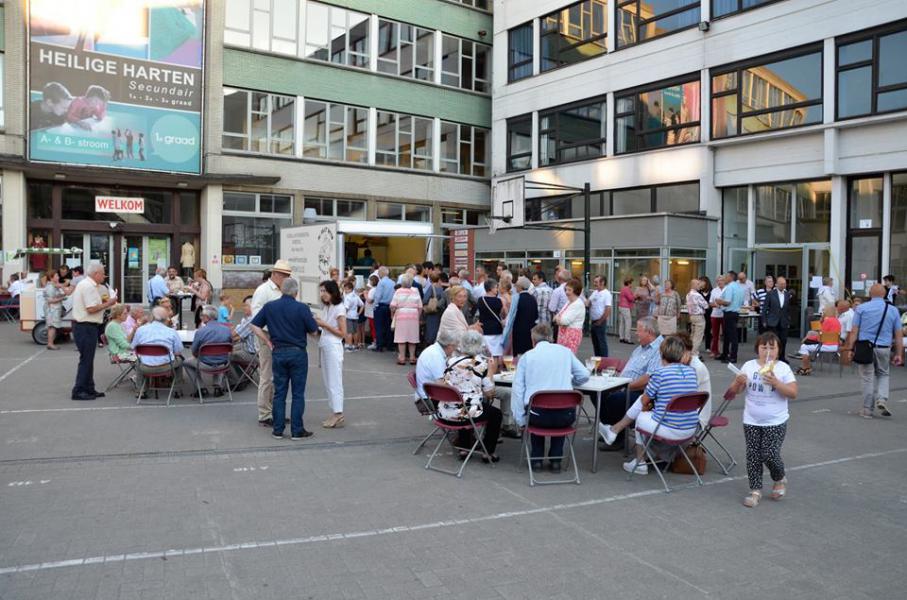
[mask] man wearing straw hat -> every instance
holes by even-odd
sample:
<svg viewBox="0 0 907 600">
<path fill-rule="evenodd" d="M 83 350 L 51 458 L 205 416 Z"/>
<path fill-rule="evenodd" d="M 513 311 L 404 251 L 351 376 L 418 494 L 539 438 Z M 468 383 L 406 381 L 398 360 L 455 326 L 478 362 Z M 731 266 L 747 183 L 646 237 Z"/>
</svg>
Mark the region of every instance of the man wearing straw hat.
<svg viewBox="0 0 907 600">
<path fill-rule="evenodd" d="M 267 344 L 259 344 L 259 384 L 257 400 L 259 424 L 266 427 L 273 426 L 272 412 L 274 391 L 271 347 Z M 292 273 L 289 263 L 284 260 L 278 260 L 270 270 L 270 277 L 259 285 L 251 299 L 252 319 L 256 316 L 266 303 L 281 298 L 281 285 Z"/>
</svg>

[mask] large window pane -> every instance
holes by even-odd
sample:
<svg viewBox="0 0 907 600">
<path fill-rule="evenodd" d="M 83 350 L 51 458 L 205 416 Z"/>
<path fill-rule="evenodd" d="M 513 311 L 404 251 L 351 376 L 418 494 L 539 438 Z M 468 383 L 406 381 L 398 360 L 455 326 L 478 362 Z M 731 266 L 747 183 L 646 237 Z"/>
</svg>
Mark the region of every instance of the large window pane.
<svg viewBox="0 0 907 600">
<path fill-rule="evenodd" d="M 616 0 L 618 4 L 617 16 L 618 32 L 617 47 L 620 48 L 694 26 L 700 21 L 700 0 Z"/>
<path fill-rule="evenodd" d="M 280 238 L 279 233 L 281 228 L 291 224 L 291 219 L 266 218 L 246 216 L 223 215 L 223 230 L 222 253 L 225 264 L 250 264 L 250 257 L 257 256 L 260 264 L 273 264 L 278 257 Z"/>
<path fill-rule="evenodd" d="M 748 225 L 748 188 L 744 187 L 726 188 L 722 190 L 722 198 L 723 204 L 722 221 L 723 255 L 725 259 L 725 265 L 719 265 L 719 271 L 723 270 L 724 266 L 730 262 L 732 250 L 747 247 Z"/>
<path fill-rule="evenodd" d="M 700 139 L 699 127 L 700 111 L 700 82 L 696 80 L 661 88 L 639 92 L 629 95 L 619 96 L 616 117 L 617 143 L 617 152 L 621 153 L 696 142 Z"/>
<path fill-rule="evenodd" d="M 379 202 L 377 204 L 377 218 L 379 219 L 402 220 L 404 213 L 404 205 L 399 203 Z"/>
<path fill-rule="evenodd" d="M 294 131 L 295 127 L 295 98 L 228 88 L 224 88 L 223 148 L 227 150 L 249 151 L 267 154 L 293 155 L 295 151 Z"/>
<path fill-rule="evenodd" d="M 540 198 L 526 199 L 525 204 L 525 217 L 526 221 L 535 222 L 540 222 L 567 219 L 572 217 L 572 202 L 570 197 L 557 197 L 553 198 Z"/>
<path fill-rule="evenodd" d="M 700 204 L 698 183 L 685 184 L 656 187 L 656 212 L 687 213 L 698 213 Z"/>
<path fill-rule="evenodd" d="M 883 183 L 882 178 L 852 179 L 850 194 L 850 214 L 849 225 L 851 229 L 869 229 L 882 227 L 882 195 Z"/>
<path fill-rule="evenodd" d="M 539 165 L 555 164 L 605 155 L 606 121 L 605 101 L 599 100 L 587 104 L 558 109 L 540 114 L 540 132 L 539 136 L 540 148 Z"/>
<path fill-rule="evenodd" d="M 532 122 L 530 118 L 520 118 L 508 121 L 508 170 L 512 171 L 526 169 L 530 168 L 532 150 L 531 137 Z"/>
<path fill-rule="evenodd" d="M 796 242 L 803 243 L 826 242 L 830 241 L 831 187 L 831 181 L 800 183 L 796 185 L 797 203 Z"/>
<path fill-rule="evenodd" d="M 907 30 L 893 34 L 884 36 L 879 39 L 879 68 L 878 83 L 880 87 L 907 83 L 907 61 L 904 60 L 907 55 Z"/>
<path fill-rule="evenodd" d="M 368 31 L 369 15 L 337 7 L 325 5 L 310 0 L 306 4 L 306 39 L 305 56 L 309 58 L 357 67 L 368 67 Z"/>
<path fill-rule="evenodd" d="M 542 36 L 540 41 L 541 55 L 540 60 L 541 70 L 545 71 L 565 65 L 580 62 L 606 53 L 607 23 L 607 2 L 603 0 L 583 0 L 572 5 L 541 17 Z"/>
<path fill-rule="evenodd" d="M 237 90 L 229 88 L 224 88 L 224 115 L 223 128 L 225 137 L 224 146 L 229 149 L 248 150 L 248 128 L 249 106 L 248 92 L 244 90 Z"/>
<path fill-rule="evenodd" d="M 907 280 L 907 174 L 902 173 L 892 175 L 892 199 L 891 222 L 890 273 L 894 275 L 898 284 L 904 287 Z M 907 301 L 904 297 L 900 296 L 895 304 L 902 305 Z"/>
<path fill-rule="evenodd" d="M 901 25 L 901 31 L 892 32 L 889 26 L 861 35 L 859 39 L 847 38 L 837 46 L 837 118 L 848 118 L 907 109 L 907 63 L 904 59 L 907 54 L 907 30 Z"/>
<path fill-rule="evenodd" d="M 791 209 L 793 188 L 789 183 L 780 185 L 762 185 L 756 187 L 755 209 L 756 217 L 756 244 L 791 243 Z"/>
<path fill-rule="evenodd" d="M 872 66 L 858 68 L 840 72 L 838 76 L 838 116 L 842 118 L 870 114 L 872 110 Z"/>
<path fill-rule="evenodd" d="M 613 215 L 626 215 L 650 213 L 652 210 L 652 192 L 651 188 L 639 188 L 641 189 L 620 190 L 612 191 Z"/>
<path fill-rule="evenodd" d="M 508 81 L 512 82 L 528 77 L 532 75 L 533 52 L 533 27 L 531 22 L 513 29 L 508 32 Z"/>
<path fill-rule="evenodd" d="M 712 16 L 715 18 L 725 16 L 753 8 L 770 3 L 780 1 L 778 0 L 712 0 Z"/>
</svg>

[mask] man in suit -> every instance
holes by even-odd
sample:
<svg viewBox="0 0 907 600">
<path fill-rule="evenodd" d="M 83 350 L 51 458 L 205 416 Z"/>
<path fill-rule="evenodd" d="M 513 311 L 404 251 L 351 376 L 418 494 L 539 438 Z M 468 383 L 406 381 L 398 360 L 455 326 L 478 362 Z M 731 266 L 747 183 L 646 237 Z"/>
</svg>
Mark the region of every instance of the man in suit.
<svg viewBox="0 0 907 600">
<path fill-rule="evenodd" d="M 791 294 L 786 288 L 786 278 L 782 276 L 777 278 L 775 289 L 766 293 L 764 304 L 765 308 L 765 315 L 764 315 L 766 330 L 773 331 L 778 337 L 780 341 L 779 356 L 780 360 L 787 362 L 786 348 L 787 334 L 791 324 L 790 309 L 792 298 Z"/>
</svg>

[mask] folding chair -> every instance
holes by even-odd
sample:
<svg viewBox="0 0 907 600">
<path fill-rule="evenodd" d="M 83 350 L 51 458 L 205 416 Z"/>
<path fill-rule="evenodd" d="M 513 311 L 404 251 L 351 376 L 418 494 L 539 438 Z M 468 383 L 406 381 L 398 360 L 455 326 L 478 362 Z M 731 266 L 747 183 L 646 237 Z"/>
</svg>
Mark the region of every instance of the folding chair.
<svg viewBox="0 0 907 600">
<path fill-rule="evenodd" d="M 729 389 L 724 394 L 722 403 L 715 412 L 711 415 L 707 426 L 701 430 L 691 445 L 699 445 L 718 465 L 724 475 L 729 475 L 730 471 L 737 463 L 733 456 L 729 451 L 715 436 L 712 432 L 713 429 L 727 427 L 729 424 L 729 420 L 724 414 L 727 408 L 736 395 Z M 713 453 L 705 442 L 709 437 L 724 453 L 727 457 L 729 462 L 725 464 Z"/>
<path fill-rule="evenodd" d="M 233 401 L 228 374 L 231 367 L 230 357 L 233 347 L 231 343 L 209 343 L 201 346 L 198 351 L 196 387 L 198 392 L 199 400 L 200 405 L 204 403 L 204 397 L 202 390 L 201 382 L 203 375 L 208 375 L 212 376 L 212 381 L 216 385 L 218 375 L 222 379 L 228 393 L 229 401 Z M 223 362 L 219 362 L 213 365 L 205 363 L 202 359 L 205 358 L 223 359 Z"/>
<path fill-rule="evenodd" d="M 257 388 L 259 387 L 258 375 L 259 365 L 258 357 L 254 356 L 250 361 L 246 362 L 234 360 L 231 360 L 232 364 L 240 368 L 239 382 L 247 380 Z"/>
<path fill-rule="evenodd" d="M 811 358 L 818 364 L 820 372 L 822 370 L 826 355 L 830 359 L 836 359 L 839 367 L 839 377 L 843 377 L 843 365 L 841 362 L 841 357 L 840 350 L 828 351 L 822 351 L 822 346 L 827 345 L 833 345 L 840 349 L 840 341 L 839 334 L 835 332 L 823 332 L 820 336 L 820 344 L 816 346 L 815 353 Z"/>
<path fill-rule="evenodd" d="M 668 439 L 657 434 L 663 423 L 659 422 L 654 431 L 650 433 L 638 428 L 636 430 L 645 440 L 644 451 L 645 455 L 659 476 L 667 494 L 672 490 L 668 485 L 661 470 L 658 466 L 656 459 L 651 450 L 653 441 L 674 449 L 683 455 L 696 477 L 698 485 L 703 485 L 702 479 L 686 452 L 684 448 L 696 439 L 699 426 L 692 430 L 689 437 L 679 440 Z M 703 392 L 675 396 L 665 408 L 665 413 L 681 413 L 695 411 L 699 413 L 708 399 L 709 395 Z M 628 481 L 633 478 L 634 472 L 629 472 Z"/>
<path fill-rule="evenodd" d="M 576 421 L 572 426 L 557 428 L 547 428 L 534 425 L 530 422 L 524 429 L 519 467 L 525 457 L 528 465 L 530 486 L 566 483 L 581 484 L 574 450 L 574 444 L 577 427 Z M 531 434 L 548 437 L 565 437 L 565 444 L 569 449 L 569 455 L 563 454 L 558 457 L 548 456 L 548 459 L 565 459 L 572 463 L 574 470 L 574 477 L 570 479 L 544 480 L 536 480 L 532 466 L 531 449 Z M 543 391 L 534 393 L 530 398 L 528 410 L 538 409 L 561 410 L 575 409 L 582 406 L 583 394 L 574 390 L 564 390 L 562 391 Z"/>
<path fill-rule="evenodd" d="M 486 455 L 490 454 L 484 444 L 482 437 L 484 429 L 484 423 L 476 423 L 470 416 L 462 421 L 447 421 L 436 415 L 432 417 L 432 421 L 443 434 L 427 462 L 425 468 L 451 475 L 460 478 L 467 464 L 479 446 Z M 452 433 L 470 430 L 474 433 L 475 440 L 458 470 L 450 471 L 432 465 L 432 462 L 446 440 L 456 453 L 459 449 L 451 438 Z M 425 383 L 424 388 L 428 397 L 435 402 L 462 406 L 466 403 L 458 390 L 447 385 L 435 383 Z"/>
<path fill-rule="evenodd" d="M 422 398 L 417 395 L 414 405 L 422 416 L 431 416 L 437 410 L 429 398 Z M 412 451 L 415 456 L 422 448 L 440 429 L 436 425 L 431 432 L 421 440 L 420 444 Z M 415 392 L 417 388 L 416 371 L 412 371 L 407 374 L 407 381 Z"/>
<path fill-rule="evenodd" d="M 113 380 L 105 389 L 105 393 L 117 387 L 131 375 L 135 373 L 135 361 L 123 361 L 115 354 L 109 353 L 110 364 L 116 366 L 119 372 Z M 109 349 L 109 345 L 106 335 L 102 333 L 99 337 L 100 341 Z M 131 380 L 133 390 L 136 390 L 136 383 L 134 379 Z"/>
<path fill-rule="evenodd" d="M 156 372 L 145 372 L 141 370 L 141 365 L 136 366 L 138 371 L 142 377 L 142 384 L 137 394 L 137 404 L 141 403 L 143 393 L 147 390 L 154 390 L 157 399 L 159 390 L 168 389 L 168 394 L 166 404 L 169 407 L 171 398 L 174 394 L 177 376 L 174 358 L 171 354 L 170 348 L 162 345 L 150 344 L 141 344 L 136 346 L 135 351 L 137 358 L 137 363 L 141 363 L 142 357 L 168 357 L 169 362 L 161 366 L 169 367 L 166 371 Z M 170 387 L 162 386 L 147 385 L 149 381 L 153 382 L 170 380 Z"/>
<path fill-rule="evenodd" d="M 0 316 L 7 322 L 15 323 L 18 319 L 20 306 L 18 299 L 18 297 L 14 300 L 10 294 L 0 295 Z"/>
<path fill-rule="evenodd" d="M 601 357 L 599 364 L 599 370 L 600 372 L 607 368 L 615 368 L 616 372 L 619 373 L 624 369 L 626 365 L 626 361 L 619 358 L 613 357 Z"/>
</svg>

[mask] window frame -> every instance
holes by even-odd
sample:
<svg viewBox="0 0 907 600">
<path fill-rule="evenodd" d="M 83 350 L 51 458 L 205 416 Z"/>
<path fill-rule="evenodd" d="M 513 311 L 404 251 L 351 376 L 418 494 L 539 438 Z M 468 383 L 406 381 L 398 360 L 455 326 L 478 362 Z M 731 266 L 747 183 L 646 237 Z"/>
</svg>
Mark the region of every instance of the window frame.
<svg viewBox="0 0 907 600">
<path fill-rule="evenodd" d="M 222 209 L 222 216 L 227 217 L 239 217 L 257 219 L 265 219 L 284 222 L 279 226 L 293 226 L 293 211 L 295 199 L 293 194 L 266 192 L 249 192 L 233 190 L 225 190 L 223 195 L 236 194 L 254 196 L 255 211 L 235 210 Z M 289 200 L 289 211 L 284 213 L 261 211 L 261 196 L 280 196 Z M 229 270 L 261 270 L 261 265 L 255 265 L 231 263 L 223 266 Z M 270 249 L 275 256 L 279 254 L 279 236 L 276 247 Z M 222 237 L 224 228 L 232 224 L 226 222 L 221 224 L 221 231 Z M 225 237 L 221 242 L 221 254 L 224 255 Z"/>
<path fill-rule="evenodd" d="M 666 148 L 675 148 L 702 143 L 702 90 L 700 73 L 697 72 L 633 88 L 619 91 L 614 93 L 614 152 L 615 156 L 651 151 Z M 699 83 L 699 120 L 681 123 L 677 125 L 648 130 L 641 129 L 636 118 L 638 114 L 637 107 L 639 94 L 657 91 L 676 86 L 682 86 L 690 83 Z M 699 136 L 698 140 L 675 144 L 669 144 L 653 147 L 639 148 L 638 144 L 631 150 L 619 150 L 618 120 L 633 115 L 635 127 L 633 136 L 637 138 L 662 132 L 678 131 L 695 127 L 699 127 Z M 618 107 L 621 99 L 632 97 L 634 101 L 634 109 L 630 112 L 618 112 Z"/>
<path fill-rule="evenodd" d="M 248 15 L 248 29 L 240 29 L 227 22 L 230 0 L 225 1 L 224 46 L 246 48 L 289 56 L 297 56 L 303 36 L 300 27 L 300 5 L 299 1 L 289 0 L 288 5 L 293 5 L 294 15 L 292 21 L 295 37 L 292 39 L 275 35 L 275 24 L 278 18 L 274 0 L 269 1 L 267 9 L 256 6 L 255 0 L 235 0 L 245 4 Z M 256 18 L 256 13 L 267 15 L 267 47 L 255 44 Z M 237 39 L 237 36 L 248 36 L 248 41 L 244 42 Z M 293 50 L 285 49 L 286 45 L 293 45 Z"/>
<path fill-rule="evenodd" d="M 435 65 L 434 67 L 435 30 L 379 16 L 378 21 L 378 42 L 377 67 L 375 72 L 413 80 L 433 83 L 434 79 Z M 394 25 L 395 50 L 398 58 L 394 61 L 387 58 L 382 58 L 381 37 L 381 29 L 382 23 L 389 23 Z M 420 65 L 417 60 L 418 56 L 419 32 L 427 32 L 430 38 L 429 67 Z M 409 75 L 401 74 L 403 49 L 405 45 L 409 48 L 405 51 L 410 53 L 412 70 Z M 402 27 L 413 28 L 413 40 L 404 42 L 402 34 Z M 381 70 L 381 63 L 392 63 L 396 65 L 396 70 L 392 73 Z M 417 76 L 421 72 L 423 76 Z"/>
<path fill-rule="evenodd" d="M 491 45 L 463 38 L 443 32 L 441 32 L 441 62 L 438 66 L 441 74 L 441 85 L 445 87 L 465 90 L 484 95 L 491 95 L 493 53 Z M 457 72 L 448 71 L 444 69 L 445 56 L 444 51 L 444 45 L 446 37 L 457 41 Z M 471 62 L 471 71 L 470 75 L 472 83 L 471 87 L 464 87 L 463 80 L 464 43 L 471 44 L 471 52 L 468 58 Z M 476 49 L 478 45 L 486 48 L 486 78 L 482 79 L 476 77 L 477 54 Z M 457 76 L 457 85 L 444 83 L 445 76 L 452 77 Z M 484 82 L 485 90 L 477 89 L 477 82 Z"/>
<path fill-rule="evenodd" d="M 632 186 L 632 187 L 591 191 L 593 211 L 592 218 L 609 217 L 635 217 L 656 214 L 702 215 L 703 211 L 700 198 L 697 203 L 698 208 L 695 212 L 691 211 L 683 212 L 658 211 L 658 190 L 666 187 L 689 186 L 696 185 L 698 199 L 702 183 L 698 180 L 686 180 L 653 185 Z M 638 190 L 647 190 L 649 198 L 648 210 L 644 212 L 614 214 L 614 194 L 620 192 L 632 192 Z M 557 219 L 563 220 L 579 219 L 583 217 L 573 215 L 573 200 L 581 196 L 581 194 L 571 194 L 567 195 L 553 195 L 526 199 L 527 208 L 531 202 L 541 202 L 548 201 L 553 204 L 563 203 L 567 207 L 568 216 Z M 542 216 L 541 220 L 532 220 L 527 212 L 525 216 L 525 223 L 538 223 L 552 220 Z M 596 196 L 599 204 L 598 215 L 595 215 Z"/>
<path fill-rule="evenodd" d="M 385 201 L 376 201 L 376 220 L 387 221 L 417 222 L 420 223 L 432 223 L 432 206 L 428 204 L 423 204 L 403 202 Z M 400 219 L 392 218 L 384 218 L 377 216 L 379 208 L 381 204 L 394 205 L 402 207 Z M 411 220 L 407 219 L 408 209 L 410 207 L 415 207 L 419 209 L 427 209 L 427 220 Z"/>
<path fill-rule="evenodd" d="M 607 48 L 609 4 L 615 0 L 578 0 L 574 2 L 539 17 L 539 49 L 540 53 L 539 60 L 539 72 L 543 73 L 574 64 L 578 64 L 607 54 Z M 592 8 L 592 2 L 603 2 L 604 24 L 604 32 L 567 45 L 561 45 L 563 26 L 562 15 L 571 9 L 586 3 L 587 1 Z M 543 40 L 548 36 L 552 36 L 557 40 L 555 44 L 555 53 L 558 60 L 563 53 L 575 48 L 600 41 L 604 42 L 604 48 L 601 53 L 570 63 L 559 63 L 554 66 L 546 68 L 544 64 L 545 58 L 543 54 L 544 45 Z M 556 28 L 547 32 L 544 30 L 546 20 L 552 17 L 556 18 Z"/>
<path fill-rule="evenodd" d="M 587 160 L 593 160 L 607 156 L 607 94 L 550 108 L 539 112 L 538 150 L 539 160 L 539 167 L 566 164 Z M 602 104 L 602 123 L 604 130 L 604 137 L 586 139 L 572 144 L 560 145 L 560 114 L 568 110 L 590 106 L 595 104 Z M 601 154 L 594 156 L 585 156 L 568 160 L 560 160 L 561 151 L 597 143 L 601 143 L 602 147 Z M 542 164 L 543 133 L 554 132 L 555 146 L 555 160 Z M 542 119 L 554 116 L 554 126 L 542 129 Z"/>
<path fill-rule="evenodd" d="M 339 65 L 357 69 L 370 70 L 370 28 L 371 13 L 366 13 L 348 8 L 311 0 L 307 0 L 304 22 L 304 33 L 303 58 L 333 65 Z M 313 5 L 327 8 L 327 17 L 328 45 L 324 46 L 317 45 L 309 41 L 308 28 L 310 21 L 309 10 Z M 332 27 L 334 11 L 342 11 L 344 15 L 344 45 L 343 49 L 344 59 L 341 63 L 333 60 L 331 44 L 332 40 L 330 31 Z M 351 46 L 350 35 L 353 28 L 350 24 L 350 13 L 365 16 L 364 24 L 366 24 L 365 49 L 353 51 Z M 315 53 L 321 50 L 326 50 L 328 54 L 327 59 L 316 58 Z M 358 57 L 361 64 L 354 64 L 350 56 Z M 317 48 L 311 53 L 310 48 Z"/>
<path fill-rule="evenodd" d="M 882 111 L 878 111 L 878 98 L 880 94 L 907 89 L 907 82 L 879 87 L 880 57 L 879 53 L 880 45 L 880 39 L 885 36 L 907 31 L 907 20 L 899 20 L 882 26 L 838 37 L 835 42 L 835 120 L 840 121 L 907 111 L 907 107 Z M 845 72 L 869 66 L 871 70 L 870 112 L 856 115 L 840 116 L 840 75 Z M 871 41 L 872 54 L 871 59 L 840 66 L 840 47 L 864 41 Z"/>
<path fill-rule="evenodd" d="M 302 158 L 318 160 L 326 160 L 356 164 L 368 164 L 369 107 L 365 107 L 321 100 L 314 98 L 303 98 L 303 122 L 301 154 Z M 307 141 L 306 126 L 308 119 L 308 106 L 311 102 L 323 105 L 325 109 L 324 132 L 324 142 L 314 143 Z M 350 146 L 349 141 L 350 134 L 349 121 L 350 110 L 358 110 L 365 111 L 366 118 L 365 125 L 365 145 L 362 147 Z M 341 123 L 341 119 L 334 119 L 333 114 L 335 108 L 341 108 L 343 129 L 340 152 L 343 157 L 339 159 L 331 156 L 332 144 L 331 140 L 332 126 Z M 321 147 L 324 151 L 324 156 L 318 156 L 307 154 L 307 150 Z M 351 152 L 361 152 L 364 160 L 353 160 L 349 158 Z"/>
<path fill-rule="evenodd" d="M 645 0 L 615 0 L 615 22 L 617 29 L 615 33 L 615 50 L 627 48 L 661 38 L 697 27 L 702 18 L 701 7 L 701 0 L 687 0 L 688 4 L 644 20 L 637 20 L 634 41 L 630 43 L 621 43 L 620 33 L 621 29 L 621 14 L 625 7 L 634 6 L 635 12 L 630 14 L 640 15 L 640 3 Z M 642 40 L 639 33 L 642 28 L 651 23 L 690 11 L 699 9 L 699 17 L 696 23 Z"/>
<path fill-rule="evenodd" d="M 506 120 L 506 172 L 518 172 L 532 169 L 532 145 L 531 141 L 532 133 L 532 112 L 526 114 L 513 117 Z M 528 122 L 530 139 L 529 147 L 529 151 L 525 153 L 521 153 L 515 156 L 512 154 L 511 129 L 512 125 L 523 121 Z M 524 168 L 512 168 L 513 158 L 524 158 L 529 157 L 529 165 Z"/>
<path fill-rule="evenodd" d="M 809 44 L 715 68 L 709 71 L 709 106 L 711 122 L 710 140 L 720 140 L 765 134 L 816 125 L 822 123 L 805 123 L 762 131 L 743 133 L 741 126 L 744 118 L 754 117 L 815 106 L 824 107 L 824 52 L 823 44 L 819 42 Z M 755 67 L 786 60 L 808 56 L 815 53 L 819 54 L 820 61 L 819 98 L 776 107 L 771 107 L 743 113 L 741 87 L 743 71 Z M 717 122 L 714 106 L 715 100 L 732 95 L 737 95 L 736 110 L 736 131 L 735 135 L 716 136 L 715 129 Z M 715 94 L 714 83 L 716 77 L 730 74 L 734 72 L 738 85 L 734 90 L 725 90 Z"/>
<path fill-rule="evenodd" d="M 305 196 L 303 199 L 303 211 L 308 208 L 307 203 L 310 201 L 318 201 L 322 202 L 329 201 L 331 204 L 331 215 L 323 215 L 319 214 L 318 217 L 323 218 L 329 218 L 351 220 L 365 220 L 367 216 L 367 201 L 354 199 L 319 196 Z M 360 206 L 363 216 L 361 219 L 357 217 L 347 216 L 342 216 L 338 215 L 338 202 L 348 202 Z"/>
<path fill-rule="evenodd" d="M 386 166 L 421 171 L 435 172 L 433 166 L 433 144 L 434 118 L 401 113 L 378 109 L 376 113 L 376 155 L 375 166 Z M 390 156 L 390 151 L 378 149 L 377 142 L 379 121 L 382 114 L 394 115 L 394 163 L 379 162 L 378 157 Z M 429 136 L 424 147 L 428 149 L 428 154 L 417 154 L 415 150 L 416 119 L 430 121 Z M 401 136 L 409 136 L 409 165 L 401 165 Z M 415 166 L 417 159 L 426 161 L 427 167 L 423 168 Z M 401 127 L 405 119 L 410 121 L 408 127 Z"/>
<path fill-rule="evenodd" d="M 511 83 L 532 77 L 534 75 L 533 71 L 534 55 L 533 22 L 529 21 L 508 30 L 507 35 L 507 40 L 508 46 L 507 51 L 508 83 Z M 515 32 L 528 27 L 529 33 L 530 47 L 529 58 L 516 62 L 512 62 L 513 52 L 513 41 L 512 37 Z M 530 73 L 526 76 L 515 78 L 513 76 L 515 70 L 525 66 L 528 65 Z"/>
<path fill-rule="evenodd" d="M 295 157 L 297 152 L 295 132 L 298 127 L 296 109 L 299 97 L 234 87 L 224 85 L 222 89 L 222 98 L 226 97 L 226 90 L 231 90 L 235 93 L 246 93 L 246 113 L 245 117 L 246 133 L 227 132 L 224 126 L 224 118 L 222 115 L 221 147 L 223 152 L 232 153 L 251 154 L 265 156 L 272 156 Z M 279 137 L 272 136 L 273 130 L 274 98 L 284 98 L 292 100 L 292 128 L 293 134 L 290 140 L 291 151 L 287 153 L 276 152 L 270 151 L 274 144 L 285 140 Z M 267 139 L 266 146 L 268 150 L 263 152 L 253 149 L 253 115 L 267 114 L 266 123 Z M 254 109 L 253 102 L 253 94 L 261 94 L 267 97 L 268 103 L 268 109 L 266 113 Z M 223 144 L 225 138 L 245 140 L 245 149 L 228 148 Z M 226 109 L 222 114 L 226 116 Z"/>
<path fill-rule="evenodd" d="M 440 206 L 441 222 L 441 228 L 453 228 L 480 224 L 481 219 L 483 215 L 487 216 L 490 212 L 471 208 L 465 208 L 445 206 Z M 444 217 L 445 213 L 455 213 L 459 213 L 461 222 L 445 221 Z M 475 223 L 470 223 L 470 214 L 476 215 Z"/>
<path fill-rule="evenodd" d="M 769 5 L 783 1 L 781 0 L 762 0 L 759 4 L 747 7 L 742 6 L 743 0 L 736 0 L 737 6 L 738 8 L 730 12 L 716 16 L 716 12 L 715 8 L 718 0 L 710 0 L 710 15 L 712 15 L 712 20 L 717 20 L 759 9 Z"/>
<path fill-rule="evenodd" d="M 491 165 L 489 161 L 490 154 L 491 130 L 480 127 L 441 119 L 441 132 L 442 138 L 439 144 L 444 145 L 443 137 L 444 133 L 443 129 L 445 125 L 456 125 L 456 159 L 444 159 L 443 154 L 439 155 L 439 173 L 456 174 L 476 177 L 489 178 Z M 485 162 L 477 162 L 476 157 L 476 148 L 475 137 L 476 129 L 485 133 Z M 464 167 L 462 159 L 462 153 L 464 145 L 469 146 L 470 165 L 469 172 L 464 172 Z M 453 164 L 457 167 L 452 171 L 443 169 L 445 164 Z M 465 127 L 470 133 L 468 140 L 464 140 L 463 132 Z M 477 165 L 485 170 L 483 174 L 477 174 Z"/>
</svg>

